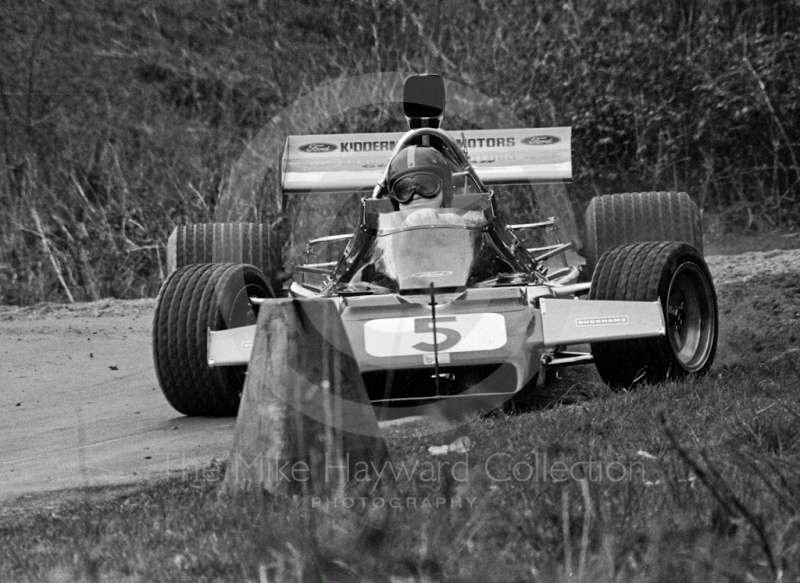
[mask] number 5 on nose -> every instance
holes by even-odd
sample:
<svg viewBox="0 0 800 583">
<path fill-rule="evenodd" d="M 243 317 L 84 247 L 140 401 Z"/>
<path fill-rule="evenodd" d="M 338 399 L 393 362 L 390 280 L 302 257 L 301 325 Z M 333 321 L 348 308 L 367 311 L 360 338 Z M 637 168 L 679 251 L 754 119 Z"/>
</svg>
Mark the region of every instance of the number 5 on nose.
<svg viewBox="0 0 800 583">
<path fill-rule="evenodd" d="M 445 341 L 440 341 L 437 337 L 436 349 L 440 351 L 454 347 L 462 339 L 461 335 L 457 330 L 442 326 L 443 323 L 456 322 L 456 316 L 436 317 L 436 334 L 445 334 Z M 416 333 L 433 333 L 434 329 L 433 322 L 433 318 L 417 318 L 414 322 L 414 328 Z M 434 344 L 430 343 L 420 342 L 413 345 L 413 348 L 425 352 L 429 352 L 434 351 Z"/>
</svg>

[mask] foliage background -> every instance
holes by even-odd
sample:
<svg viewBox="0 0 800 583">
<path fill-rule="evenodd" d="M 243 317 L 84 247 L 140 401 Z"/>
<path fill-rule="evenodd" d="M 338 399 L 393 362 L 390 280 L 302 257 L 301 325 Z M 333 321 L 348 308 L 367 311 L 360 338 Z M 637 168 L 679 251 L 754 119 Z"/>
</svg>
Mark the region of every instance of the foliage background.
<svg viewBox="0 0 800 583">
<path fill-rule="evenodd" d="M 721 214 L 728 229 L 749 229 L 800 224 L 800 3 L 796 0 L 561 0 L 489 2 L 485 0 L 332 0 L 321 3 L 266 0 L 45 0 L 41 2 L 5 0 L 0 8 L 0 302 L 10 304 L 155 295 L 164 276 L 165 240 L 176 224 L 211 220 L 231 168 L 247 141 L 280 110 L 325 82 L 358 74 L 402 70 L 434 72 L 495 98 L 529 126 L 572 125 L 575 180 L 570 190 L 579 207 L 596 194 L 641 190 L 687 190 L 703 210 Z M 326 131 L 401 130 L 396 114 L 382 109 L 359 112 Z M 278 210 L 265 187 L 266 203 L 256 210 L 261 220 L 273 221 Z"/>
</svg>

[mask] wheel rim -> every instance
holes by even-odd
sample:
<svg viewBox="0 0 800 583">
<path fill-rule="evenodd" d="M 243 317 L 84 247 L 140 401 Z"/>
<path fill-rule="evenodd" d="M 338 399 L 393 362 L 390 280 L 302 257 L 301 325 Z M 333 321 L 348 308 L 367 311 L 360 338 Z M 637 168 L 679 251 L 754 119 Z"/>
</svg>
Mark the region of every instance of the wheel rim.
<svg viewBox="0 0 800 583">
<path fill-rule="evenodd" d="M 274 298 L 275 296 L 271 289 L 264 287 L 261 283 L 248 282 L 237 294 L 232 304 L 231 310 L 227 313 L 226 325 L 229 329 L 237 327 L 252 325 L 256 323 L 260 305 L 251 302 L 250 297 L 263 298 Z"/>
<path fill-rule="evenodd" d="M 712 351 L 716 332 L 715 303 L 710 284 L 705 274 L 699 266 L 694 263 L 688 262 L 679 266 L 673 275 L 669 288 L 666 307 L 667 332 L 675 357 L 684 370 L 691 372 L 699 371 L 708 361 Z"/>
</svg>

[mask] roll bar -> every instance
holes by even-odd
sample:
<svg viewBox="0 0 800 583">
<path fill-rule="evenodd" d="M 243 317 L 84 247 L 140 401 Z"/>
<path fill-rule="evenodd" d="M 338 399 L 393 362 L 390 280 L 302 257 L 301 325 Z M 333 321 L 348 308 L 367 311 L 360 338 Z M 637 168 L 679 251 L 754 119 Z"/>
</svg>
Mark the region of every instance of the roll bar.
<svg viewBox="0 0 800 583">
<path fill-rule="evenodd" d="M 417 138 L 421 136 L 436 136 L 444 143 L 448 150 L 442 153 L 464 168 L 466 175 L 470 177 L 481 191 L 486 191 L 485 187 L 470 163 L 464 151 L 447 132 L 437 128 L 425 127 L 411 130 L 398 140 L 391 154 L 390 162 L 403 149 L 407 147 Z M 390 163 L 386 165 L 380 180 L 373 189 L 372 198 L 382 198 L 388 187 L 387 180 Z"/>
</svg>

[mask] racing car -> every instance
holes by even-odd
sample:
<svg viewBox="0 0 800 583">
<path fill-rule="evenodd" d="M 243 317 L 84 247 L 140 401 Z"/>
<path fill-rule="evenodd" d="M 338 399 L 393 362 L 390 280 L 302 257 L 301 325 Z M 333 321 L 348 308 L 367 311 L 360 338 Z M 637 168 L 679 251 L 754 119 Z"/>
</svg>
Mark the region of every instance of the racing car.
<svg viewBox="0 0 800 583">
<path fill-rule="evenodd" d="M 705 373 L 714 361 L 718 332 L 717 298 L 709 268 L 703 260 L 699 210 L 686 193 L 670 192 L 621 193 L 594 197 L 586 210 L 584 238 L 535 247 L 522 244 L 522 233 L 553 228 L 554 217 L 514 225 L 501 212 L 493 186 L 568 183 L 572 177 L 570 128 L 471 130 L 448 132 L 440 127 L 445 107 L 445 86 L 440 76 L 412 76 L 405 82 L 403 108 L 410 128 L 405 132 L 288 136 L 280 168 L 283 194 L 357 193 L 360 199 L 355 230 L 310 239 L 306 248 L 309 258 L 320 249 L 343 243 L 344 249 L 332 261 L 310 261 L 295 267 L 292 282 L 282 282 L 272 234 L 266 225 L 250 223 L 184 225 L 174 229 L 167 246 L 171 273 L 160 290 L 154 317 L 153 350 L 156 372 L 164 396 L 178 412 L 188 415 L 236 415 L 251 355 L 259 310 L 276 298 L 335 302 L 370 400 L 378 407 L 488 397 L 500 402 L 538 389 L 551 368 L 593 363 L 603 381 L 617 390 Z M 420 144 L 435 149 L 447 160 L 455 183 L 452 203 L 416 221 L 390 201 L 387 178 L 391 161 Z M 553 257 L 579 256 L 586 260 L 553 268 Z"/>
</svg>

